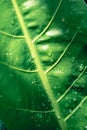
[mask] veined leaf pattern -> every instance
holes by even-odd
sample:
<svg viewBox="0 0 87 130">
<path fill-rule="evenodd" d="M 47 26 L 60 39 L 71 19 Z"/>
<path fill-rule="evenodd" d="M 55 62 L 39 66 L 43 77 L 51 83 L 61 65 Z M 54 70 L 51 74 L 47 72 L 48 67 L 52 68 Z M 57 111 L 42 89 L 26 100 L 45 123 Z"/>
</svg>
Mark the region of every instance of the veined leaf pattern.
<svg viewBox="0 0 87 130">
<path fill-rule="evenodd" d="M 0 87 L 0 120 L 4 121 L 8 129 L 9 130 L 25 130 L 39 130 L 44 129 L 51 130 L 69 130 L 77 129 L 79 130 L 86 129 L 86 119 L 84 119 L 84 123 L 79 125 L 79 118 L 81 118 L 81 122 L 86 115 L 82 112 L 84 111 L 87 112 L 86 108 L 87 106 L 87 94 L 86 90 L 87 84 L 86 80 L 87 76 L 87 47 L 86 38 L 87 26 L 85 22 L 87 18 L 86 14 L 87 8 L 84 1 L 68 1 L 60 0 L 52 2 L 48 0 L 47 1 L 43 0 L 36 1 L 36 0 L 18 0 L 5 1 L 3 0 L 0 2 L 0 6 L 5 9 L 1 12 L 0 35 L 1 42 L 0 46 L 1 50 L 0 55 L 0 72 L 1 70 L 0 79 L 1 80 Z M 82 115 L 78 114 L 81 110 Z M 6 14 L 6 9 L 9 11 Z M 79 12 L 78 9 L 82 9 Z M 5 22 L 5 17 L 7 18 Z M 76 18 L 78 20 L 76 23 Z M 12 21 L 9 23 L 10 19 Z M 68 11 L 71 9 L 71 12 Z"/>
</svg>

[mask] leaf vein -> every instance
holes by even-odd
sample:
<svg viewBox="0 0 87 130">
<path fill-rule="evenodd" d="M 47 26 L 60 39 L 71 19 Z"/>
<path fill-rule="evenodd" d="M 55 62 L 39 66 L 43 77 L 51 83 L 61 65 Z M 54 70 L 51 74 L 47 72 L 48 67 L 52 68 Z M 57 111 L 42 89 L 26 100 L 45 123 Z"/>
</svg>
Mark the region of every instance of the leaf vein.
<svg viewBox="0 0 87 130">
<path fill-rule="evenodd" d="M 58 102 L 62 100 L 71 89 L 74 85 L 81 77 L 84 73 L 86 71 L 87 67 L 84 67 L 84 69 L 79 75 L 73 82 L 70 86 L 64 93 L 57 101 Z"/>
<path fill-rule="evenodd" d="M 66 121 L 73 115 L 74 115 L 77 111 L 87 99 L 87 96 L 83 98 L 83 100 L 78 104 L 80 105 L 76 105 L 78 106 L 67 116 L 64 120 Z"/>
<path fill-rule="evenodd" d="M 61 60 L 70 46 L 76 37 L 78 32 L 79 31 L 76 31 L 73 36 L 71 40 L 65 48 L 64 50 L 58 59 L 52 66 L 48 68 L 45 72 L 46 73 L 50 72 L 55 66 L 56 68 L 56 66 Z"/>
<path fill-rule="evenodd" d="M 5 107 L 13 110 L 22 111 L 34 113 L 49 113 L 54 112 L 53 108 L 52 110 L 46 110 L 42 111 L 29 109 L 23 108 L 18 108 L 10 106 L 4 104 L 0 104 L 1 106 L 5 106 Z"/>
<path fill-rule="evenodd" d="M 10 68 L 14 70 L 15 70 L 26 73 L 30 73 L 37 72 L 37 70 L 27 70 L 16 67 L 8 64 L 0 61 L 0 65 L 1 64 Z"/>
<path fill-rule="evenodd" d="M 43 84 L 43 86 L 51 102 L 52 106 L 54 110 L 55 115 L 58 123 L 61 129 L 62 130 L 67 130 L 66 125 L 60 113 L 59 105 L 56 103 L 56 99 L 55 98 L 52 90 L 50 86 L 49 82 L 47 78 L 47 76 L 46 76 L 41 63 L 39 59 L 38 52 L 37 54 L 36 48 L 33 43 L 30 37 L 30 35 L 27 28 L 26 27 L 23 17 L 17 4 L 17 1 L 16 0 L 12 0 L 12 3 L 13 5 L 17 16 L 22 29 L 23 33 L 25 37 L 26 43 L 28 47 L 28 48 L 30 51 L 31 55 L 34 59 L 38 72 L 38 73 Z"/>
<path fill-rule="evenodd" d="M 10 34 L 6 32 L 0 30 L 0 33 L 8 37 L 19 39 L 23 39 L 25 37 L 23 36 L 18 36 Z"/>
<path fill-rule="evenodd" d="M 44 29 L 39 35 L 34 38 L 32 42 L 34 43 L 36 41 L 48 30 L 55 18 L 59 10 L 63 0 L 59 0 L 61 1 L 59 2 L 55 11 L 52 17 L 45 28 Z"/>
</svg>

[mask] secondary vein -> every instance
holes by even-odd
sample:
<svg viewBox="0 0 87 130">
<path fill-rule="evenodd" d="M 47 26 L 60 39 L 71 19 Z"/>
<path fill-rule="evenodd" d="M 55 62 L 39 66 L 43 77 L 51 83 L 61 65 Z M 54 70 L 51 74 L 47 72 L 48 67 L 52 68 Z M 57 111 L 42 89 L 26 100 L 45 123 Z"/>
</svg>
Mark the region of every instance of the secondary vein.
<svg viewBox="0 0 87 130">
<path fill-rule="evenodd" d="M 70 86 L 64 93 L 60 98 L 58 98 L 57 102 L 61 101 L 71 89 L 77 81 L 81 78 L 85 71 L 86 71 L 87 67 L 84 68 L 84 69 L 79 75 L 73 82 Z"/>
<path fill-rule="evenodd" d="M 45 72 L 46 73 L 50 72 L 52 69 L 56 67 L 56 66 L 61 60 L 65 54 L 72 43 L 76 37 L 76 36 L 78 32 L 78 29 L 74 34 L 71 40 L 65 48 L 64 50 L 58 59 L 52 66 L 48 68 Z"/>
<path fill-rule="evenodd" d="M 39 113 L 43 114 L 48 113 L 53 113 L 55 111 L 53 109 L 49 110 L 43 110 L 45 111 L 41 110 L 43 111 L 39 110 L 36 110 L 24 108 L 20 108 L 7 105 L 3 104 L 0 104 L 0 106 L 3 106 L 10 109 L 18 111 L 21 111 L 33 113 Z"/>
<path fill-rule="evenodd" d="M 1 64 L 10 68 L 11 69 L 22 72 L 27 73 L 33 73 L 39 71 L 37 70 L 28 70 L 16 67 L 8 64 L 4 62 L 0 61 L 0 65 Z"/>
<path fill-rule="evenodd" d="M 23 36 L 19 36 L 10 34 L 6 32 L 0 30 L 0 33 L 6 36 L 13 38 L 19 39 L 23 39 L 25 37 Z"/>
<path fill-rule="evenodd" d="M 45 28 L 44 29 L 39 35 L 34 38 L 32 42 L 35 42 L 36 41 L 47 31 L 54 20 L 58 12 L 58 10 L 59 10 L 62 3 L 62 0 L 59 1 L 61 2 L 59 2 L 57 7 L 52 17 Z"/>
<path fill-rule="evenodd" d="M 87 100 L 87 96 L 85 96 L 81 102 L 80 102 L 78 106 L 77 104 L 77 107 L 64 119 L 66 122 L 71 116 L 75 114 L 80 107 L 80 105 L 81 107 L 83 103 Z"/>
</svg>

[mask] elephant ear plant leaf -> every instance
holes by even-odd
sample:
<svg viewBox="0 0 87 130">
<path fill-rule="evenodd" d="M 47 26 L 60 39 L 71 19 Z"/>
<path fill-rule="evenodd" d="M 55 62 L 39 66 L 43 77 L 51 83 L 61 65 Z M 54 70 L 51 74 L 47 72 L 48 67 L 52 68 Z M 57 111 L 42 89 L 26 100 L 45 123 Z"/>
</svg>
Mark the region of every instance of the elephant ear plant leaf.
<svg viewBox="0 0 87 130">
<path fill-rule="evenodd" d="M 1 130 L 2 130 L 5 126 L 7 130 L 86 130 L 87 128 L 87 65 L 87 6 L 85 0 L 53 0 L 55 1 L 45 0 L 1 0 L 0 3 L 0 120 L 2 124 L 0 124 Z"/>
</svg>

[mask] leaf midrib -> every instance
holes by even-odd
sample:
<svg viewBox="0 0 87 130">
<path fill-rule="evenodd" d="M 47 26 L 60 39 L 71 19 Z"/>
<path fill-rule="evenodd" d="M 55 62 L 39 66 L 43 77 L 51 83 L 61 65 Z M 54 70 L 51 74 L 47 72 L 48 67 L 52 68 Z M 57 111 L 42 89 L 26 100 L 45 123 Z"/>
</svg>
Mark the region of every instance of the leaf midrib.
<svg viewBox="0 0 87 130">
<path fill-rule="evenodd" d="M 26 27 L 25 23 L 23 19 L 23 17 L 17 4 L 16 0 L 12 0 L 12 3 L 16 13 L 18 19 L 22 29 L 26 42 L 26 43 L 31 54 L 32 58 L 34 58 L 34 61 L 36 65 L 38 72 L 38 73 L 43 84 L 43 86 L 51 102 L 52 106 L 54 110 L 55 115 L 57 119 L 57 121 L 60 126 L 61 130 L 67 130 L 66 125 L 62 117 L 61 116 L 61 115 L 58 104 L 57 105 L 56 100 L 53 93 L 48 80 L 46 75 L 44 71 L 40 61 L 39 58 L 38 54 L 35 48 L 34 44 L 33 44 L 28 31 Z"/>
</svg>

